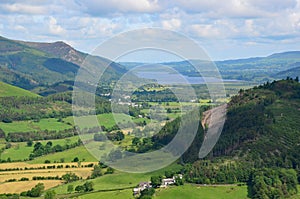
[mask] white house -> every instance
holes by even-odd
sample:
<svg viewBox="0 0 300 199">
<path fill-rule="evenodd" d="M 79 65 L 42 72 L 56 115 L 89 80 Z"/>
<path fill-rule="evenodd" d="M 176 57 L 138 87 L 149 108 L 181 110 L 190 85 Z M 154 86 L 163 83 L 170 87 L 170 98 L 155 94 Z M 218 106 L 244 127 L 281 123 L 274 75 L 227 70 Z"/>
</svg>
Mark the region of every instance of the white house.
<svg viewBox="0 0 300 199">
<path fill-rule="evenodd" d="M 141 182 L 137 187 L 133 189 L 133 192 L 135 196 L 138 195 L 144 190 L 152 187 L 150 182 Z"/>
</svg>

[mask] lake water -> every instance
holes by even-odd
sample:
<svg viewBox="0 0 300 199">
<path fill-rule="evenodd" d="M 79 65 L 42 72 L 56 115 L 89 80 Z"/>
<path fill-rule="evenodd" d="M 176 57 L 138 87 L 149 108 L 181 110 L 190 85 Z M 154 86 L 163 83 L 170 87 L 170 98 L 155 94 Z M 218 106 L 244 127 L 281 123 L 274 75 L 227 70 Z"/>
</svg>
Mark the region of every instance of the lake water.
<svg viewBox="0 0 300 199">
<path fill-rule="evenodd" d="M 152 79 L 156 80 L 159 84 L 165 85 L 184 84 L 199 84 L 214 83 L 223 82 L 221 81 L 228 82 L 235 82 L 239 80 L 224 80 L 212 77 L 206 77 L 205 79 L 202 77 L 193 77 L 185 76 L 180 74 L 176 74 L 165 72 L 158 72 L 150 71 L 152 72 L 146 71 L 148 72 L 145 71 L 141 72 L 137 72 L 134 74 L 141 78 L 148 79 Z"/>
</svg>

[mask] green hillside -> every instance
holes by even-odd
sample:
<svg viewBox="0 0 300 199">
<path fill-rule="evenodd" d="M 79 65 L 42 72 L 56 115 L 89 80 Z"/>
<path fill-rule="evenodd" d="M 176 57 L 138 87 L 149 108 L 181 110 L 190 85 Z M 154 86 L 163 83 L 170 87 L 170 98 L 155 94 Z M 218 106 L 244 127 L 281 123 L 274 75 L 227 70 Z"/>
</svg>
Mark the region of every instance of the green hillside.
<svg viewBox="0 0 300 199">
<path fill-rule="evenodd" d="M 4 97 L 17 96 L 22 96 L 33 97 L 37 97 L 38 95 L 29 91 L 25 90 L 21 88 L 19 88 L 15 86 L 10 85 L 2 82 L 0 82 L 0 97 Z"/>
<path fill-rule="evenodd" d="M 238 96 L 233 97 L 229 105 L 226 122 L 221 136 L 213 152 L 214 157 L 224 156 L 224 155 L 246 160 L 254 163 L 255 167 L 260 167 L 264 166 L 269 167 L 297 168 L 300 164 L 300 153 L 299 149 L 300 137 L 299 125 L 300 121 L 300 86 L 298 79 L 294 80 L 289 78 L 288 80 L 275 81 L 271 83 L 267 83 L 261 86 L 250 89 L 245 91 L 241 90 Z"/>
</svg>

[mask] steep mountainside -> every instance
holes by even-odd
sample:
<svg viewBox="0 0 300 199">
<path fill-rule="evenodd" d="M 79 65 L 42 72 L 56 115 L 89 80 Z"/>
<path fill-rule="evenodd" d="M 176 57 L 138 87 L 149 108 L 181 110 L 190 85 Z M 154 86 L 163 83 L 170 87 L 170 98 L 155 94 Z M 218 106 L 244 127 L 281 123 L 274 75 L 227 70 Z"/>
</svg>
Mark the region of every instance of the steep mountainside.
<svg viewBox="0 0 300 199">
<path fill-rule="evenodd" d="M 289 79 L 287 80 L 276 81 L 245 91 L 241 90 L 238 96 L 233 97 L 229 105 L 226 122 L 221 136 L 213 152 L 213 156 L 233 156 L 237 158 L 253 161 L 257 167 L 264 166 L 277 166 L 291 168 L 295 168 L 300 166 L 300 152 L 299 148 L 300 140 L 300 130 L 299 126 L 300 120 L 300 85 L 298 80 Z"/>
<path fill-rule="evenodd" d="M 56 83 L 70 80 L 73 81 L 78 69 L 83 66 L 82 63 L 87 55 L 87 54 L 78 51 L 63 42 L 47 43 L 38 43 L 18 41 L 10 40 L 0 36 L 0 80 L 26 89 L 31 89 L 37 86 L 44 85 L 50 85 Z M 110 64 L 104 76 L 108 82 L 119 77 L 127 71 L 120 65 L 115 63 L 111 63 L 109 60 L 100 57 L 92 56 L 91 58 L 95 66 L 99 67 L 104 66 L 110 63 Z"/>
<path fill-rule="evenodd" d="M 300 142 L 300 130 L 299 126 L 300 120 L 300 84 L 297 79 L 295 80 L 289 78 L 288 80 L 282 80 L 269 83 L 245 91 L 241 90 L 239 95 L 233 97 L 228 105 L 227 118 L 221 136 L 213 150 L 207 158 L 211 159 L 222 158 L 236 159 L 242 161 L 244 160 L 252 164 L 256 167 L 266 166 L 267 167 L 274 167 L 295 168 L 300 166 L 300 152 L 299 148 Z M 176 119 L 165 126 L 159 133 L 152 137 L 152 147 L 147 146 L 150 149 L 156 149 L 169 143 L 175 135 L 178 129 L 179 120 Z M 183 159 L 186 162 L 195 162 L 198 158 L 198 153 L 203 140 L 203 130 L 200 126 L 197 136 L 189 150 L 184 154 Z M 189 117 L 192 122 L 193 117 Z"/>
</svg>

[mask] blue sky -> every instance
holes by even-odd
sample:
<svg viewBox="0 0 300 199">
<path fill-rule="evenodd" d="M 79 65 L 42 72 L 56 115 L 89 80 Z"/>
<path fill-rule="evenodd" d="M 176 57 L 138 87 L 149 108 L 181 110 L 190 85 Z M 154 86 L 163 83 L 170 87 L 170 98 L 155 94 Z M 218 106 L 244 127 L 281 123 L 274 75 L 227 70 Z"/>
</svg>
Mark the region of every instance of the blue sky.
<svg viewBox="0 0 300 199">
<path fill-rule="evenodd" d="M 33 41 L 51 42 L 61 40 L 84 52 L 90 52 L 105 40 L 125 31 L 138 28 L 155 27 L 177 31 L 189 37 L 198 42 L 212 59 L 217 60 L 269 55 L 273 53 L 294 50 L 300 50 L 300 0 L 212 0 L 208 1 L 198 0 L 66 0 L 62 1 L 58 0 L 0 0 L 0 35 L 13 39 Z"/>
</svg>

